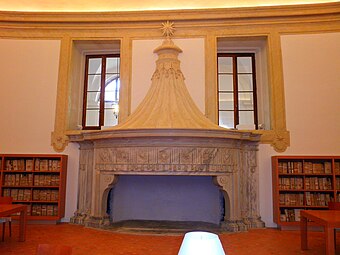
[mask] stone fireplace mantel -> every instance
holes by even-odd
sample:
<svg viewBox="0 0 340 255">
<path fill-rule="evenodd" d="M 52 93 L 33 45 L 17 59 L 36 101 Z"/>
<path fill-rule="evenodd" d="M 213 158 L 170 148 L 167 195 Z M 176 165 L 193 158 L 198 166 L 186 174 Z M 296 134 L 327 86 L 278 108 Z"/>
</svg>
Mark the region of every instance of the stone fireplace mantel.
<svg viewBox="0 0 340 255">
<path fill-rule="evenodd" d="M 248 132 L 231 130 L 183 129 L 128 129 L 124 130 L 108 130 L 85 132 L 69 135 L 70 141 L 80 143 L 80 156 L 78 202 L 78 208 L 71 222 L 93 227 L 106 228 L 111 222 L 106 212 L 108 193 L 118 180 L 119 175 L 160 175 L 169 176 L 174 175 L 181 176 L 212 176 L 215 183 L 223 193 L 225 202 L 225 217 L 221 224 L 221 229 L 227 231 L 242 231 L 252 228 L 265 227 L 259 216 L 258 186 L 257 147 L 261 136 Z"/>
</svg>

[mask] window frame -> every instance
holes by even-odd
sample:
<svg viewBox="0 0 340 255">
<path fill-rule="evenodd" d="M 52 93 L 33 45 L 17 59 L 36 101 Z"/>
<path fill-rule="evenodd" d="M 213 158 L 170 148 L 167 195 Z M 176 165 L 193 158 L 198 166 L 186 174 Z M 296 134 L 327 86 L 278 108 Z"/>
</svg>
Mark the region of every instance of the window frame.
<svg viewBox="0 0 340 255">
<path fill-rule="evenodd" d="M 106 76 L 106 63 L 108 58 L 119 58 L 120 60 L 120 54 L 118 53 L 106 53 L 108 54 L 102 53 L 104 54 L 86 54 L 85 56 L 84 79 L 83 94 L 82 121 L 82 129 L 85 130 L 100 130 L 103 125 L 104 127 L 105 119 L 105 90 L 106 84 L 105 80 Z M 89 60 L 92 58 L 101 58 L 102 60 L 101 68 L 100 87 L 100 98 L 99 113 L 99 117 L 98 126 L 87 126 L 86 124 L 87 110 L 88 82 L 89 72 Z M 120 64 L 119 66 L 119 75 L 120 73 Z"/>
<path fill-rule="evenodd" d="M 252 71 L 251 76 L 252 74 L 253 90 L 251 91 L 246 91 L 253 93 L 253 111 L 252 109 L 254 120 L 255 129 L 258 130 L 258 114 L 257 97 L 256 74 L 256 60 L 255 53 L 251 52 L 232 52 L 228 53 L 222 52 L 224 53 L 217 53 L 217 98 L 219 98 L 220 93 L 224 91 L 220 90 L 219 81 L 219 75 L 221 74 L 218 70 L 219 61 L 218 61 L 220 57 L 231 57 L 233 65 L 232 64 L 233 90 L 233 110 L 220 110 L 220 105 L 218 99 L 218 111 L 217 109 L 218 117 L 218 121 L 219 123 L 220 111 L 232 111 L 234 119 L 234 128 L 236 128 L 239 123 L 240 119 L 239 114 L 240 116 L 240 111 L 245 111 L 239 109 L 239 95 L 238 80 L 237 59 L 239 57 L 251 57 L 252 65 Z"/>
</svg>

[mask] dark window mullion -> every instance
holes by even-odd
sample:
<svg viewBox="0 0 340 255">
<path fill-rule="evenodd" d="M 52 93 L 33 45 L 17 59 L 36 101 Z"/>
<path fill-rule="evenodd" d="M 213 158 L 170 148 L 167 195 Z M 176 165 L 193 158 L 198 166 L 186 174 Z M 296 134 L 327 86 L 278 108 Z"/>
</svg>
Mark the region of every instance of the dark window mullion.
<svg viewBox="0 0 340 255">
<path fill-rule="evenodd" d="M 219 123 L 220 115 L 220 104 L 219 99 L 220 91 L 219 76 L 220 76 L 219 69 L 219 56 L 217 53 L 217 68 L 216 66 L 217 74 L 217 91 L 215 91 L 217 106 L 217 119 Z"/>
<path fill-rule="evenodd" d="M 254 119 L 255 129 L 258 129 L 258 118 L 257 101 L 257 95 L 256 78 L 256 71 L 255 58 L 255 54 L 251 54 L 252 58 L 252 70 L 253 76 L 252 74 L 253 80 L 253 101 L 254 115 Z"/>
<path fill-rule="evenodd" d="M 85 85 L 84 87 L 83 100 L 83 110 L 82 127 L 85 128 L 86 126 L 86 119 L 87 113 L 86 115 L 87 106 L 87 102 L 88 86 Z M 89 56 L 86 56 L 85 67 L 85 75 L 84 80 L 85 78 L 84 84 L 87 84 L 88 82 L 88 72 L 89 60 Z"/>
<path fill-rule="evenodd" d="M 105 89 L 106 71 L 106 59 L 103 55 L 102 60 L 101 78 L 101 83 L 100 100 L 100 108 L 99 123 L 99 127 L 103 126 L 104 124 L 104 112 L 105 100 L 104 102 L 105 96 Z"/>
<path fill-rule="evenodd" d="M 239 113 L 238 108 L 239 110 L 238 101 L 239 103 L 238 96 L 238 78 L 237 61 L 237 57 L 233 56 L 233 84 L 234 94 L 233 92 L 234 98 L 234 129 L 239 123 Z"/>
</svg>

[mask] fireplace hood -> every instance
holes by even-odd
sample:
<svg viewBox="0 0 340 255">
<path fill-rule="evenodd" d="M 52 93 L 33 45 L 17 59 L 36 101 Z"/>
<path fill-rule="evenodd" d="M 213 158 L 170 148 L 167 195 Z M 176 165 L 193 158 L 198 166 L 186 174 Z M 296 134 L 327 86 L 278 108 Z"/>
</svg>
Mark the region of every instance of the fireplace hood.
<svg viewBox="0 0 340 255">
<path fill-rule="evenodd" d="M 237 131 L 220 127 L 207 118 L 199 109 L 194 102 L 187 89 L 185 83 L 185 79 L 180 67 L 180 63 L 178 56 L 182 51 L 179 47 L 174 44 L 170 37 L 173 33 L 173 23 L 167 22 L 163 24 L 163 30 L 166 37 L 161 45 L 154 50 L 154 53 L 158 54 L 158 59 L 156 62 L 156 69 L 152 77 L 152 81 L 151 86 L 145 97 L 133 113 L 124 121 L 116 126 L 99 131 L 88 132 L 83 132 L 77 136 L 69 135 L 72 141 L 99 139 L 111 137 L 134 137 L 167 136 L 171 137 L 175 136 L 188 137 L 218 137 L 244 139 L 255 141 L 259 141 L 259 135 L 249 132 Z"/>
<path fill-rule="evenodd" d="M 129 117 L 125 122 L 113 128 L 113 130 L 130 129 L 202 129 L 223 130 L 204 116 L 195 104 L 188 91 L 184 82 L 184 76 L 181 71 L 180 66 L 180 62 L 177 57 L 183 51 L 174 44 L 172 40 L 168 36 L 161 45 L 153 51 L 158 54 L 158 59 L 156 62 L 156 69 L 152 77 L 152 84 L 147 94 L 144 99 L 133 113 Z"/>
<path fill-rule="evenodd" d="M 260 135 L 249 132 L 225 129 L 212 122 L 203 115 L 193 101 L 185 85 L 178 58 L 182 50 L 174 44 L 170 37 L 173 33 L 173 23 L 165 22 L 162 29 L 166 38 L 160 46 L 153 51 L 159 56 L 156 65 L 156 69 L 152 77 L 152 84 L 145 98 L 133 113 L 122 123 L 116 126 L 105 130 L 89 132 L 84 131 L 79 134 L 69 135 L 70 141 L 80 143 L 80 158 L 78 207 L 71 221 L 88 226 L 104 228 L 111 223 L 106 211 L 108 193 L 118 180 L 118 175 L 185 175 L 212 176 L 215 183 L 223 193 L 226 206 L 225 218 L 221 224 L 222 229 L 230 231 L 240 231 L 265 226 L 259 217 L 258 192 L 258 174 L 256 154 Z"/>
</svg>

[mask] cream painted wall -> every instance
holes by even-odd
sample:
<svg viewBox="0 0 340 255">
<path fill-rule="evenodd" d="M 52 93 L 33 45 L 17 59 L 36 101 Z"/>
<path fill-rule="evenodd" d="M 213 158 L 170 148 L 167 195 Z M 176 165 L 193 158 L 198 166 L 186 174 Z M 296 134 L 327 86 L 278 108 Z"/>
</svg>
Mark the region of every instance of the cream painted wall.
<svg viewBox="0 0 340 255">
<path fill-rule="evenodd" d="M 1 128 L 0 137 L 0 153 L 55 153 L 50 144 L 50 137 L 54 127 L 56 97 L 58 76 L 59 60 L 60 42 L 56 40 L 18 40 L 2 39 L 0 42 L 0 54 L 1 58 L 0 65 L 0 123 Z M 63 154 L 69 155 L 67 181 L 66 214 L 67 219 L 74 213 L 76 206 L 78 159 L 78 146 L 72 143 Z"/>
<path fill-rule="evenodd" d="M 281 37 L 285 93 L 287 129 L 291 132 L 291 145 L 282 155 L 340 155 L 340 44 L 340 33 L 325 33 L 323 34 L 291 35 L 285 35 Z M 268 227 L 275 226 L 272 219 L 271 156 L 278 155 L 269 145 L 261 145 L 259 152 L 260 186 L 260 211 L 263 219 Z"/>
<path fill-rule="evenodd" d="M 340 155 L 340 33 L 330 33 L 328 34 L 318 34 L 282 36 L 282 44 L 284 72 L 285 92 L 286 96 L 287 126 L 288 130 L 291 130 L 291 146 L 286 153 L 295 153 Z"/>
<path fill-rule="evenodd" d="M 284 154 L 289 155 L 340 155 L 339 137 L 340 129 L 340 107 L 339 103 L 340 87 L 340 33 L 300 35 L 282 35 L 282 46 L 286 103 L 287 123 L 288 129 L 291 133 L 291 145 Z M 0 153 L 54 153 L 50 143 L 50 134 L 53 129 L 55 113 L 55 104 L 60 43 L 56 41 L 0 40 L 0 52 L 1 56 L 0 67 L 0 118 L 1 122 L 0 143 Z M 143 58 L 143 62 L 133 63 L 133 109 L 142 98 L 139 94 L 139 90 L 146 94 L 146 88 L 138 87 L 144 84 L 150 86 L 156 56 L 151 51 L 160 44 L 159 40 L 153 41 L 133 41 L 134 57 Z M 192 62 L 182 59 L 182 70 L 186 78 L 187 87 L 194 85 L 194 91 L 199 91 L 193 98 L 203 112 L 204 108 L 204 82 L 189 81 L 190 74 L 203 75 L 199 77 L 200 81 L 204 81 L 204 47 L 202 39 L 184 40 L 188 45 L 181 44 L 182 39 L 175 42 L 184 50 L 184 57 L 188 53 L 188 60 L 194 56 L 189 56 L 189 50 L 200 56 Z M 260 145 L 259 154 L 260 184 L 260 214 L 268 227 L 274 227 L 272 216 L 272 198 L 270 157 L 278 154 L 268 145 Z M 77 187 L 78 151 L 77 145 L 71 143 L 64 153 L 69 155 L 67 191 L 66 220 L 74 213 L 76 206 Z M 141 75 L 145 74 L 143 82 Z M 194 69 L 191 63 L 195 63 Z M 188 65 L 189 70 L 184 66 Z M 193 93 L 192 89 L 188 90 Z"/>
<path fill-rule="evenodd" d="M 204 113 L 205 111 L 205 84 L 204 86 L 205 81 L 204 38 L 196 38 L 194 39 L 175 39 L 173 40 L 176 45 L 182 49 L 183 53 L 179 54 L 178 58 L 181 62 L 181 69 L 184 75 L 187 88 L 198 108 Z M 132 94 L 131 98 L 132 106 L 131 108 L 133 112 L 145 96 L 151 84 L 151 79 L 156 67 L 156 60 L 158 59 L 158 55 L 152 51 L 161 45 L 163 40 L 134 40 L 133 43 L 132 70 Z"/>
</svg>

